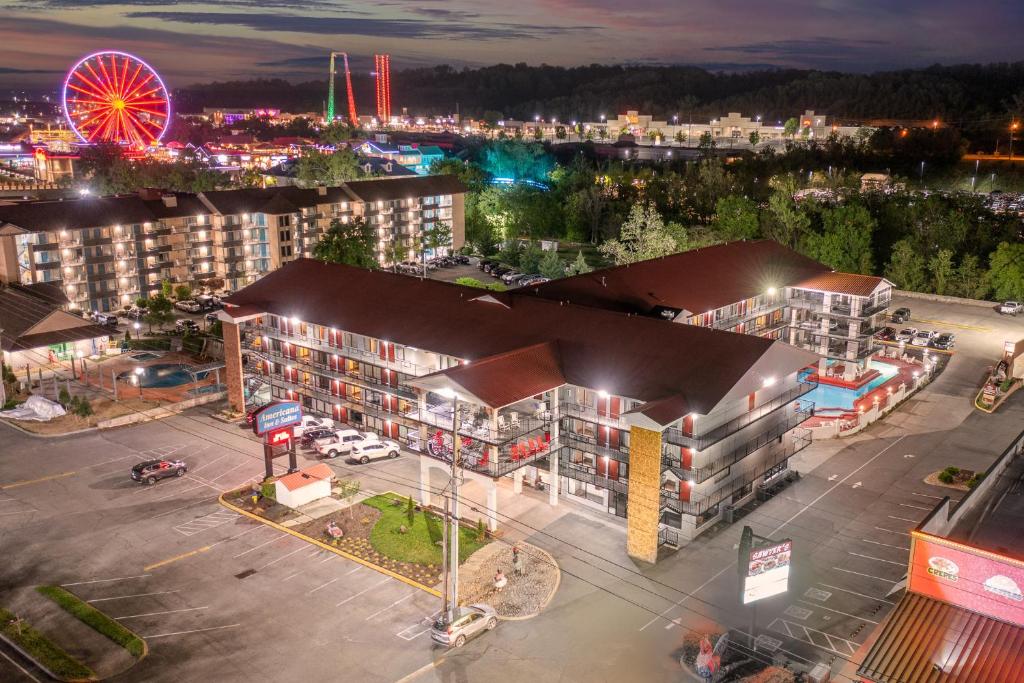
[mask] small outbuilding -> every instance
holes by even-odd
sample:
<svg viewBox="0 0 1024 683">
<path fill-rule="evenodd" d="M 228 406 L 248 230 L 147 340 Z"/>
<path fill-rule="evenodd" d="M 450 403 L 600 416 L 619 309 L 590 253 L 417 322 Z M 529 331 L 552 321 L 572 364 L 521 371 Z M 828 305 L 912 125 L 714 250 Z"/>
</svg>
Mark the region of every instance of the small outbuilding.
<svg viewBox="0 0 1024 683">
<path fill-rule="evenodd" d="M 320 463 L 311 467 L 303 469 L 280 478 L 275 483 L 275 497 L 279 503 L 288 507 L 295 508 L 331 495 L 332 482 L 335 476 L 333 470 L 326 464 Z"/>
</svg>

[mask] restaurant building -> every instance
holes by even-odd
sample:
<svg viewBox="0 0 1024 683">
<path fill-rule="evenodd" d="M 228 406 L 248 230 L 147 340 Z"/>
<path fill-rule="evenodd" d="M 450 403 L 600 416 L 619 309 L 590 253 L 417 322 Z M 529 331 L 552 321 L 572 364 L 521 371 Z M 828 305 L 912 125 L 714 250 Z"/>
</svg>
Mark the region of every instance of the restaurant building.
<svg viewBox="0 0 1024 683">
<path fill-rule="evenodd" d="M 755 496 L 759 487 L 787 474 L 789 459 L 810 442 L 799 424 L 814 412 L 803 398 L 813 387 L 803 370 L 819 361 L 815 353 L 767 336 L 739 334 L 705 325 L 671 324 L 656 317 L 537 295 L 534 291 L 485 292 L 436 281 L 298 258 L 228 298 L 223 312 L 230 402 L 235 410 L 243 411 L 245 382 L 268 381 L 275 398 L 299 400 L 306 410 L 380 433 L 420 452 L 421 486 L 428 488 L 431 470 L 449 467 L 456 431 L 467 482 L 485 489 L 489 524 L 497 525 L 496 485 L 505 476 L 518 492 L 525 483 L 547 487 L 552 505 L 562 496 L 628 519 L 627 546 L 632 556 L 654 562 L 660 543 L 679 544 L 691 539 Z M 764 250 L 758 243 L 742 243 L 735 249 Z"/>
</svg>

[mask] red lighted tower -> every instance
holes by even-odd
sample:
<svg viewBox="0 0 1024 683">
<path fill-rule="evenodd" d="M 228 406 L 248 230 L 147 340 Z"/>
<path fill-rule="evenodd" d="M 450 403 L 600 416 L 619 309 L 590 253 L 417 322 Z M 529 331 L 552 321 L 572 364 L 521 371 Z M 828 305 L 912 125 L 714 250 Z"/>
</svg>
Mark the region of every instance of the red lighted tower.
<svg viewBox="0 0 1024 683">
<path fill-rule="evenodd" d="M 374 56 L 375 62 L 376 84 L 376 99 L 377 115 L 378 121 L 385 124 L 389 122 L 391 117 L 390 84 L 390 56 L 387 54 L 377 54 Z"/>
</svg>

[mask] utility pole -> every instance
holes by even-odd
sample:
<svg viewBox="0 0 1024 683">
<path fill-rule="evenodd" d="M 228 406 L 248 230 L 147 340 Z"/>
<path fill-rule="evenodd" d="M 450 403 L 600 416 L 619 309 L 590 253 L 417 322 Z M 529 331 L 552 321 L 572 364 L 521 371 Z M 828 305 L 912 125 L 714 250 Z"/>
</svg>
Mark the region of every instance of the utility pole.
<svg viewBox="0 0 1024 683">
<path fill-rule="evenodd" d="M 454 399 L 453 424 L 452 432 L 453 436 L 453 443 L 451 477 L 451 518 L 449 568 L 449 573 L 451 580 L 449 623 L 452 623 L 458 604 L 459 528 L 459 516 L 460 508 L 459 504 L 460 464 L 460 440 L 458 432 L 459 422 L 459 403 L 457 395 Z"/>
<path fill-rule="evenodd" d="M 444 496 L 444 519 L 442 527 L 442 564 L 443 586 L 443 606 L 441 614 L 446 620 L 449 615 L 449 573 L 448 550 L 448 523 L 450 511 L 450 501 L 446 493 Z"/>
</svg>

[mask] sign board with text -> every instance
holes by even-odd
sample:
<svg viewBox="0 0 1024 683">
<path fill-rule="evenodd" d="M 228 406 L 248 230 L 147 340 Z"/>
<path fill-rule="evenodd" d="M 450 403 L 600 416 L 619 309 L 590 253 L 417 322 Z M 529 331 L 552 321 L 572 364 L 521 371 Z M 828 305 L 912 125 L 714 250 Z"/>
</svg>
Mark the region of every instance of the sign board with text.
<svg viewBox="0 0 1024 683">
<path fill-rule="evenodd" d="M 286 448 L 290 446 L 294 435 L 292 425 L 268 431 L 264 436 L 267 444 L 272 447 L 279 447 Z M 274 457 L 284 454 L 284 452 L 274 455 Z"/>
<path fill-rule="evenodd" d="M 302 412 L 301 405 L 295 401 L 283 401 L 270 404 L 262 408 L 254 415 L 253 428 L 255 434 L 262 436 L 271 431 L 284 427 L 289 427 L 300 424 L 302 420 Z"/>
<path fill-rule="evenodd" d="M 792 541 L 787 539 L 770 544 L 751 547 L 746 555 L 745 568 L 741 566 L 742 588 L 742 603 L 748 604 L 786 592 L 790 573 L 792 550 Z"/>
<path fill-rule="evenodd" d="M 995 553 L 916 532 L 912 536 L 912 550 L 907 589 L 1017 626 L 1024 626 L 1024 562 Z"/>
</svg>

